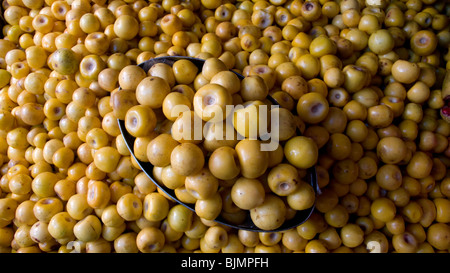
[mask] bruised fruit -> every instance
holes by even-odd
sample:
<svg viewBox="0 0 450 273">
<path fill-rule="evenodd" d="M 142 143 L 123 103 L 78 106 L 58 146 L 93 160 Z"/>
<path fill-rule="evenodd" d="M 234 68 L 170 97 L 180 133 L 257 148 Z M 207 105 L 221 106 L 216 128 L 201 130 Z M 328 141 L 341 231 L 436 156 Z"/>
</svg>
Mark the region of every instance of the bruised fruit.
<svg viewBox="0 0 450 273">
<path fill-rule="evenodd" d="M 51 64 L 54 70 L 63 75 L 69 75 L 73 74 L 78 70 L 79 62 L 79 58 L 75 52 L 73 50 L 64 48 L 60 48 L 55 51 L 51 56 Z"/>
</svg>

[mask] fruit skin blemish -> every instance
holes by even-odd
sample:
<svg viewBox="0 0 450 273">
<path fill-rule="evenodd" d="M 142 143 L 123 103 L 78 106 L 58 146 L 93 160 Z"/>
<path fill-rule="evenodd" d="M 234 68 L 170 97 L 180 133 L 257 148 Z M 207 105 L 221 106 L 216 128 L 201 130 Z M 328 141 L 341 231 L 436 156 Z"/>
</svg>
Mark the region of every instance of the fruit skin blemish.
<svg viewBox="0 0 450 273">
<path fill-rule="evenodd" d="M 105 253 L 296 253 L 353 252 L 394 253 L 437 253 L 450 251 L 450 19 L 447 1 L 425 0 L 396 1 L 376 0 L 128 0 L 124 1 L 102 0 L 6 0 L 0 10 L 0 253 L 50 252 Z M 187 257 L 165 264 L 169 266 L 196 268 L 273 268 L 275 260 L 254 258 L 224 259 Z"/>
</svg>

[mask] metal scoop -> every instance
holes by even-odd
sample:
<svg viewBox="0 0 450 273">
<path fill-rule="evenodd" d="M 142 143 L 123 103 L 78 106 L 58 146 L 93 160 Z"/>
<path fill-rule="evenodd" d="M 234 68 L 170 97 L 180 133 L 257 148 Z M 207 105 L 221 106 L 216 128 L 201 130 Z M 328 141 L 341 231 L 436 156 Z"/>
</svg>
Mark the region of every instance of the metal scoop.
<svg viewBox="0 0 450 273">
<path fill-rule="evenodd" d="M 276 232 L 291 229 L 305 222 L 311 215 L 314 209 L 314 205 L 310 208 L 305 210 L 297 211 L 294 217 L 286 220 L 280 227 L 274 230 L 264 230 L 257 227 L 252 221 L 249 212 L 243 222 L 239 224 L 231 223 L 225 219 L 220 215 L 213 221 L 236 229 L 240 229 L 258 232 Z M 195 204 L 184 203 L 177 198 L 173 190 L 160 183 L 153 178 L 153 166 L 148 162 L 144 162 L 137 159 L 134 153 L 134 144 L 135 138 L 127 132 L 124 121 L 119 119 L 118 122 L 121 133 L 129 150 L 141 169 L 157 187 L 174 200 L 194 212 L 195 212 Z M 186 59 L 190 61 L 198 67 L 200 72 L 202 68 L 205 60 L 190 57 L 176 56 L 168 56 L 166 57 L 158 57 L 144 62 L 138 65 L 146 72 L 156 63 L 164 63 L 172 66 L 175 61 L 182 59 Z M 316 193 L 319 192 L 315 167 L 311 167 L 308 171 L 304 179 L 307 182 L 312 186 Z M 276 105 L 279 105 L 270 95 L 266 98 Z M 241 81 L 245 77 L 233 71 L 238 76 Z"/>
<path fill-rule="evenodd" d="M 0 29 L 4 29 L 3 28 L 6 24 L 6 22 L 3 16 L 4 12 L 4 10 L 2 6 L 0 4 Z M 4 38 L 3 31 L 1 31 L 0 34 L 0 39 L 3 39 Z"/>
</svg>

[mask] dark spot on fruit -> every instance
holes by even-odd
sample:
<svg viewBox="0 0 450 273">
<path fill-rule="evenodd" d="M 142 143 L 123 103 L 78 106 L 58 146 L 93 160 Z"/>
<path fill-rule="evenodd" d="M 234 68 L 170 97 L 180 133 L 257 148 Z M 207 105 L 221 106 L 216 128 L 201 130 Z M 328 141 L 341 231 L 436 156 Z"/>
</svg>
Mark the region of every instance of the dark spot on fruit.
<svg viewBox="0 0 450 273">
<path fill-rule="evenodd" d="M 404 241 L 409 244 L 413 242 L 413 240 L 410 236 L 409 234 L 404 234 L 403 237 Z"/>
<path fill-rule="evenodd" d="M 317 113 L 322 108 L 322 104 L 318 103 L 314 104 L 311 108 L 311 112 L 313 113 Z"/>
<path fill-rule="evenodd" d="M 286 191 L 290 189 L 290 187 L 289 183 L 285 182 L 281 183 L 280 183 L 279 187 L 282 191 Z"/>
<path fill-rule="evenodd" d="M 251 42 L 253 41 L 247 40 L 244 41 L 244 46 L 247 48 L 251 47 L 253 43 Z"/>
<path fill-rule="evenodd" d="M 137 126 L 138 121 L 136 117 L 134 117 L 131 119 L 131 123 L 133 126 Z"/>
<path fill-rule="evenodd" d="M 42 205 L 43 204 L 45 205 L 53 203 L 53 200 L 51 199 L 46 199 L 42 201 Z"/>
<path fill-rule="evenodd" d="M 305 10 L 307 11 L 311 11 L 314 7 L 315 6 L 311 3 L 307 2 L 306 4 L 305 2 Z"/>
</svg>

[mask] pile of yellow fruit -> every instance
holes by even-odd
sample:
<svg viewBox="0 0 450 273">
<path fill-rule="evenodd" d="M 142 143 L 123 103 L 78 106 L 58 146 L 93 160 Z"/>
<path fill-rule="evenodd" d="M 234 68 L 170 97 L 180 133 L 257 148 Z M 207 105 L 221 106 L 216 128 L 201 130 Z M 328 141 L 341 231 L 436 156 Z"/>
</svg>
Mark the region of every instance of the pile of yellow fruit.
<svg viewBox="0 0 450 273">
<path fill-rule="evenodd" d="M 448 252 L 450 248 L 450 130 L 448 97 L 450 93 L 450 5 L 438 0 L 149 0 L 2 0 L 4 22 L 0 48 L 0 252 L 206 252 L 210 253 L 273 252 Z M 165 109 L 181 104 L 192 106 L 196 95 L 202 97 L 203 87 L 212 85 L 228 105 L 261 100 L 269 94 L 283 108 L 284 136 L 278 149 L 265 156 L 269 164 L 288 178 L 300 180 L 311 165 L 316 167 L 319 189 L 315 197 L 302 183 L 290 184 L 270 175 L 269 168 L 235 159 L 242 151 L 253 154 L 245 140 L 228 143 L 199 142 L 194 145 L 184 145 L 170 137 L 178 117 L 169 116 Z M 187 202 L 204 204 L 214 195 L 214 214 L 206 206 L 196 214 L 170 199 L 140 169 L 127 147 L 119 129 L 118 119 L 126 120 L 129 129 L 136 137 L 134 151 L 140 160 L 156 163 L 154 176 L 172 185 Z M 239 218 L 239 209 L 254 209 L 265 202 L 263 194 L 277 200 L 277 214 L 263 225 L 268 231 L 260 232 L 234 229 L 212 221 L 222 209 L 232 219 Z M 214 62 L 203 71 L 187 69 L 190 65 L 158 68 L 148 72 L 139 70 L 137 64 L 161 56 L 188 56 Z M 315 205 L 315 210 L 307 221 L 294 228 L 277 232 L 269 231 L 278 225 L 272 221 L 292 217 L 285 186 L 298 193 L 291 202 L 300 209 Z M 226 147 L 204 166 L 191 160 L 192 166 L 181 163 L 177 172 L 168 156 L 175 147 L 196 146 L 197 158 Z M 201 178 L 214 186 L 213 192 L 195 182 L 201 169 L 209 176 Z M 233 186 L 247 192 L 251 198 L 232 198 Z M 233 82 L 229 69 L 247 77 L 239 83 Z M 160 159 L 152 148 L 170 149 Z M 161 92 L 149 92 L 151 77 Z M 282 188 L 271 187 L 271 180 Z M 219 186 L 228 190 L 217 191 Z"/>
</svg>

